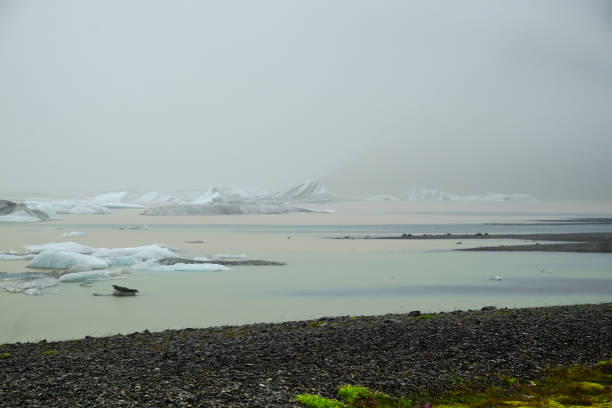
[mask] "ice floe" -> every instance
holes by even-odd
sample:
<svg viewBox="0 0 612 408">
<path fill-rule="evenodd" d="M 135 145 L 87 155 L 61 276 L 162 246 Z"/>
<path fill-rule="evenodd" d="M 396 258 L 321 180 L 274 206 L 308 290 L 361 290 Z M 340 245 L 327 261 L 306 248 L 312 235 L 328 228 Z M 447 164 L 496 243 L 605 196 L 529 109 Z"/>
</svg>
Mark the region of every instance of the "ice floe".
<svg viewBox="0 0 612 408">
<path fill-rule="evenodd" d="M 82 282 L 89 281 L 104 280 L 119 276 L 122 273 L 106 270 L 91 270 L 93 271 L 88 271 L 69 273 L 60 276 L 59 281 L 62 282 Z"/>
<path fill-rule="evenodd" d="M 145 260 L 167 258 L 176 256 L 176 250 L 160 244 L 152 244 L 152 245 L 129 248 L 119 248 L 109 249 L 101 248 L 93 253 L 92 255 L 99 258 L 109 259 L 114 258 L 128 257 L 136 259 L 140 261 Z"/>
<path fill-rule="evenodd" d="M 47 250 L 40 253 L 26 265 L 30 268 L 47 269 L 66 269 L 78 267 L 81 270 L 89 270 L 108 269 L 108 264 L 103 260 L 93 256 L 72 252 Z"/>
<path fill-rule="evenodd" d="M 41 290 L 45 288 L 55 286 L 58 284 L 59 280 L 55 278 L 48 277 L 44 277 L 11 284 L 4 287 L 5 290 L 12 293 L 17 293 L 32 289 L 39 291 L 41 293 L 36 293 L 32 292 L 27 294 L 42 294 Z"/>
<path fill-rule="evenodd" d="M 56 242 L 39 245 L 24 245 L 24 247 L 27 252 L 36 254 L 45 251 L 49 250 L 54 251 L 60 251 L 77 253 L 84 254 L 91 254 L 97 251 L 97 248 L 91 247 L 74 242 L 68 241 L 70 242 Z"/>
</svg>

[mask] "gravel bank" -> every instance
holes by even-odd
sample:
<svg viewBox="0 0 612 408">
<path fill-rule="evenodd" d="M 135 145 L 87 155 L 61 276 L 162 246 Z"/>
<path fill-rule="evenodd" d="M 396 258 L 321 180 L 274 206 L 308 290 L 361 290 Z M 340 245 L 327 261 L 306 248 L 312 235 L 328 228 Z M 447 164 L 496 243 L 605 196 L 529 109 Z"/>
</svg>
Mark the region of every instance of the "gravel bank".
<svg viewBox="0 0 612 408">
<path fill-rule="evenodd" d="M 311 392 L 334 397 L 338 386 L 347 383 L 366 386 L 395 395 L 405 394 L 422 387 L 444 388 L 457 376 L 472 377 L 501 371 L 522 378 L 531 378 L 548 365 L 589 364 L 612 357 L 612 303 L 608 304 L 444 313 L 427 316 L 392 315 L 371 317 L 335 317 L 312 321 L 167 331 L 48 343 L 7 344 L 0 346 L 0 406 L 55 407 L 217 406 L 230 407 L 297 406 L 293 400 L 298 393 Z"/>
</svg>

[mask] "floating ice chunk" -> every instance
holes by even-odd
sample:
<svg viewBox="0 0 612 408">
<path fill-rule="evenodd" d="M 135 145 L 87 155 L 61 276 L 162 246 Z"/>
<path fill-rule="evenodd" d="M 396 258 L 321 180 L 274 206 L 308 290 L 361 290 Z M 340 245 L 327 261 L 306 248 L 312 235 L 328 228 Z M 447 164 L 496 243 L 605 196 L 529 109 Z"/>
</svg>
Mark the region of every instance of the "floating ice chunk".
<svg viewBox="0 0 612 408">
<path fill-rule="evenodd" d="M 44 293 L 43 291 L 37 288 L 31 288 L 23 291 L 23 293 L 30 296 L 39 295 L 43 295 Z"/>
<path fill-rule="evenodd" d="M 132 270 L 137 271 L 171 272 L 172 271 L 226 271 L 231 269 L 223 265 L 206 263 L 198 264 L 189 264 L 179 263 L 171 265 L 161 265 L 154 261 L 148 261 L 131 266 Z"/>
<path fill-rule="evenodd" d="M 72 252 L 56 251 L 47 250 L 40 253 L 26 266 L 30 268 L 47 269 L 67 269 L 78 265 L 87 268 L 87 270 L 92 270 L 107 269 L 108 265 L 104 260 L 91 256 Z"/>
<path fill-rule="evenodd" d="M 69 214 L 81 214 L 85 215 L 104 214 L 108 214 L 109 212 L 107 208 L 99 205 L 91 204 L 77 204 L 67 208 L 63 210 L 59 210 L 58 213 Z"/>
<path fill-rule="evenodd" d="M 70 273 L 62 275 L 59 279 L 60 282 L 78 282 L 100 280 L 104 280 L 113 278 L 120 274 L 120 272 L 112 272 L 108 270 L 95 270 L 91 271 L 87 271 Z"/>
<path fill-rule="evenodd" d="M 85 237 L 87 235 L 83 232 L 73 231 L 65 233 L 64 233 L 60 236 L 67 238 Z"/>
<path fill-rule="evenodd" d="M 247 259 L 247 254 L 244 253 L 240 254 L 228 254 L 218 253 L 220 254 L 216 254 L 213 256 L 213 260 L 232 260 Z"/>
<path fill-rule="evenodd" d="M 36 256 L 33 254 L 20 255 L 6 254 L 0 254 L 0 261 L 13 260 L 27 260 L 32 259 Z"/>
<path fill-rule="evenodd" d="M 0 200 L 0 222 L 38 222 L 53 219 L 57 219 L 57 215 L 50 206 L 42 206 L 40 209 L 38 204 L 33 204 L 29 206 L 23 203 L 18 203 L 6 200 Z"/>
<path fill-rule="evenodd" d="M 206 262 L 210 261 L 210 258 L 206 257 L 194 257 L 193 260 L 197 261 L 201 261 Z"/>
<path fill-rule="evenodd" d="M 166 246 L 156 244 L 131 248 L 120 248 L 108 249 L 102 248 L 92 254 L 94 256 L 100 258 L 106 258 L 129 257 L 135 258 L 139 260 L 159 259 L 163 258 L 174 257 L 176 256 L 176 251 Z"/>
<path fill-rule="evenodd" d="M 4 287 L 5 290 L 12 293 L 16 293 L 21 292 L 28 289 L 42 289 L 53 286 L 57 285 L 59 281 L 58 279 L 47 277 L 43 277 L 45 278 L 40 278 L 17 283 L 12 284 Z"/>
<path fill-rule="evenodd" d="M 73 242 L 57 242 L 53 243 L 49 243 L 41 245 L 24 245 L 25 250 L 28 252 L 37 254 L 38 253 L 49 250 L 56 251 L 71 252 L 83 254 L 90 254 L 96 252 L 97 248 L 90 247 L 88 246 Z"/>
</svg>

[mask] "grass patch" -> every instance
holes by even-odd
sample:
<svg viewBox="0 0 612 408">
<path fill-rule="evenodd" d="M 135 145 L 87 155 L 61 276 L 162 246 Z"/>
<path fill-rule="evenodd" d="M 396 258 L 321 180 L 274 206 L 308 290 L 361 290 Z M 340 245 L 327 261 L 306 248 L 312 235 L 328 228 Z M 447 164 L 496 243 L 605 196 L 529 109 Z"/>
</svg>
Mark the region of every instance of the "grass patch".
<svg viewBox="0 0 612 408">
<path fill-rule="evenodd" d="M 46 355 L 52 355 L 58 353 L 58 351 L 56 350 L 54 350 L 50 349 L 52 350 L 47 350 L 43 351 L 43 354 Z"/>
<path fill-rule="evenodd" d="M 371 391 L 367 388 L 348 385 L 341 387 L 338 392 L 339 399 L 329 399 L 310 394 L 299 395 L 296 400 L 306 407 L 319 408 L 336 407 L 359 408 L 412 408 L 416 407 L 447 408 L 469 408 L 510 407 L 529 408 L 612 407 L 612 359 L 598 363 L 595 367 L 575 366 L 551 369 L 540 379 L 523 382 L 515 377 L 500 378 L 504 384 L 503 386 L 488 385 L 476 380 L 466 383 L 456 383 L 452 390 L 439 395 L 426 391 L 413 396 L 396 399 L 379 392 Z"/>
<path fill-rule="evenodd" d="M 0 359 L 4 358 L 8 358 L 12 357 L 12 354 L 10 353 L 0 353 Z"/>
<path fill-rule="evenodd" d="M 435 316 L 427 314 L 422 314 L 418 316 L 417 315 L 417 319 L 431 319 Z"/>
</svg>

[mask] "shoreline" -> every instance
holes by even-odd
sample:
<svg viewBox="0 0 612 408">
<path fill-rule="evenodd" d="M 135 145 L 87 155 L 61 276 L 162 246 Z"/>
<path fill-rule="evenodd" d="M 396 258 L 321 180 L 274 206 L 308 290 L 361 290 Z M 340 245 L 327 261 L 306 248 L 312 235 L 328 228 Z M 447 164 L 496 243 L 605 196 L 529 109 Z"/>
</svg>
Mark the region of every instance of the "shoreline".
<svg viewBox="0 0 612 408">
<path fill-rule="evenodd" d="M 54 342 L 4 344 L 0 346 L 0 355 L 11 355 L 0 359 L 0 405 L 7 406 L 254 406 L 298 406 L 294 396 L 307 392 L 333 397 L 341 384 L 361 385 L 397 396 L 419 389 L 447 389 L 456 378 L 484 377 L 501 372 L 523 379 L 534 377 L 548 366 L 568 365 L 576 363 L 590 365 L 612 356 L 612 302 L 601 304 L 451 312 L 414 316 L 408 314 L 327 317 L 316 320 L 257 324 L 149 332 Z"/>
<path fill-rule="evenodd" d="M 555 241 L 563 243 L 545 244 L 536 243 L 532 244 L 489 246 L 464 249 L 461 248 L 455 249 L 459 251 L 533 251 L 556 252 L 577 252 L 600 253 L 612 253 L 612 233 L 606 232 L 595 232 L 593 233 L 549 233 L 527 234 L 492 234 L 486 233 L 464 234 L 423 234 L 419 235 L 405 234 L 397 236 L 365 236 L 359 237 L 347 236 L 331 238 L 341 240 L 347 239 L 370 240 L 437 240 L 441 239 L 456 240 L 464 240 L 477 239 L 481 240 L 496 239 L 508 239 L 542 241 Z"/>
</svg>

